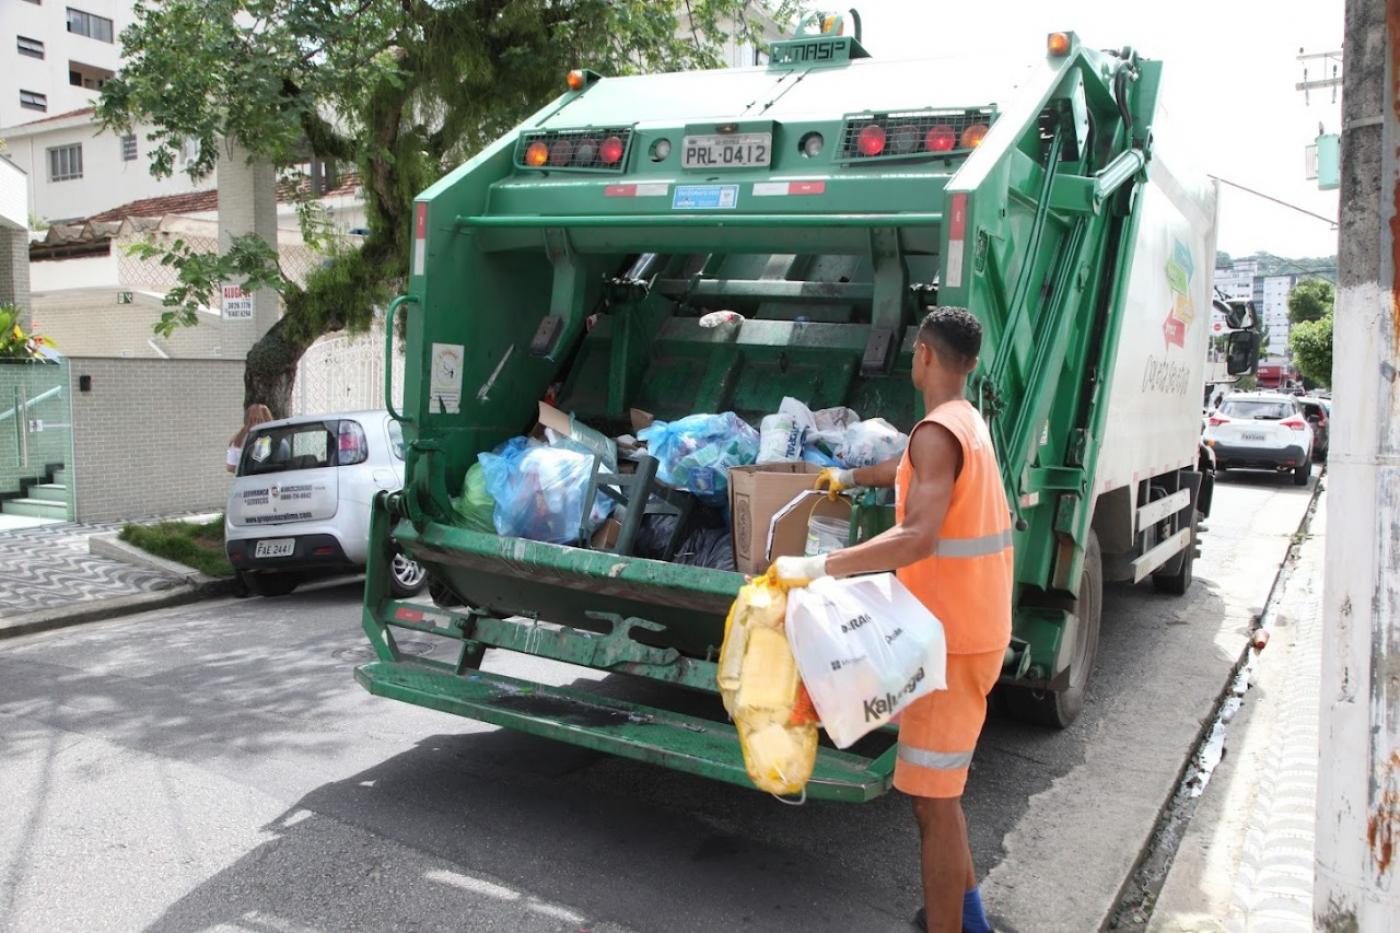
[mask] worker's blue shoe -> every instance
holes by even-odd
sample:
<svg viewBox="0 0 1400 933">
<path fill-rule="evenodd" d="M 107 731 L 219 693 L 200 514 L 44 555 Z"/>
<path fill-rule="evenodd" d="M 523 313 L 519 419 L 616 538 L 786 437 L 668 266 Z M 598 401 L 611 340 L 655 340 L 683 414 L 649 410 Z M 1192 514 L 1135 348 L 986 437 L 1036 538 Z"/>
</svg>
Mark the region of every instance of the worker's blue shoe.
<svg viewBox="0 0 1400 933">
<path fill-rule="evenodd" d="M 962 933 L 993 933 L 991 926 L 985 913 L 978 888 L 974 888 L 965 893 L 963 906 L 962 923 Z M 917 929 L 925 931 L 928 929 L 926 907 L 919 907 L 912 922 Z"/>
</svg>

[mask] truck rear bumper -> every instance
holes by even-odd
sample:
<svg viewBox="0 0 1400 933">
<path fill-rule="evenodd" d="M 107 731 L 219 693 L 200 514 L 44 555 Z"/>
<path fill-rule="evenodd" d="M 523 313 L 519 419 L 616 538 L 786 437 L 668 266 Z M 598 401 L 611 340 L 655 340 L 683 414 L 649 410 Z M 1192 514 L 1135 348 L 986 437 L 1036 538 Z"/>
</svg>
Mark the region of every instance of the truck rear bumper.
<svg viewBox="0 0 1400 933">
<path fill-rule="evenodd" d="M 459 674 L 418 661 L 380 661 L 356 667 L 355 679 L 372 694 L 382 696 L 536 735 L 753 789 L 733 725 L 566 688 L 552 686 L 474 670 Z M 809 798 L 863 803 L 883 794 L 892 782 L 894 745 L 876 760 L 820 746 L 814 772 L 805 791 Z"/>
<path fill-rule="evenodd" d="M 1218 468 L 1253 468 L 1283 470 L 1293 468 L 1298 464 L 1306 462 L 1307 456 L 1301 445 L 1278 448 L 1247 447 L 1221 444 L 1217 442 L 1210 447 L 1215 455 Z"/>
</svg>

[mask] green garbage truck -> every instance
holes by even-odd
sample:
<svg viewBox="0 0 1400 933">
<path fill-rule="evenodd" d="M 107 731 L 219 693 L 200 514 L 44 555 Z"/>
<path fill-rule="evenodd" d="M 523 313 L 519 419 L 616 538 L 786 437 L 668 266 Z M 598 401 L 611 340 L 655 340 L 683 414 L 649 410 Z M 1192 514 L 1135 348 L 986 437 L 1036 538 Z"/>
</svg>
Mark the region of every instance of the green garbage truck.
<svg viewBox="0 0 1400 933">
<path fill-rule="evenodd" d="M 386 353 L 405 353 L 402 411 L 385 398 L 405 437 L 406 485 L 374 505 L 362 624 L 377 657 L 354 672 L 372 694 L 749 787 L 736 737 L 715 694 L 715 663 L 741 573 L 644 557 L 596 539 L 557 544 L 463 527 L 453 507 L 478 456 L 533 428 L 543 399 L 602 437 L 630 434 L 634 410 L 665 420 L 730 411 L 753 425 L 791 395 L 816 409 L 842 405 L 908 431 L 922 414 L 909 378 L 915 328 L 932 305 L 967 306 L 984 324 L 983 357 L 967 388 L 991 428 L 1014 516 L 1016 581 L 1014 634 L 999 692 L 1007 709 L 1030 720 L 1063 727 L 1079 712 L 1096 653 L 1104 581 L 1151 581 L 1162 592 L 1183 594 L 1191 583 L 1200 517 L 1209 511 L 1213 477 L 1199 467 L 1200 406 L 1211 321 L 1216 192 L 1211 181 L 1176 162 L 1160 99 L 1167 68 L 1131 49 L 1097 51 L 1066 31 L 1011 65 L 948 57 L 889 62 L 870 56 L 838 15 L 809 20 L 759 67 L 610 78 L 572 71 L 561 96 L 417 197 L 407 290 L 390 305 Z M 894 736 L 876 733 L 846 752 L 823 746 L 807 794 L 814 798 L 865 802 L 890 788 Z M 625 539 L 649 502 L 676 503 L 652 476 L 596 469 L 591 491 L 626 503 Z M 434 579 L 435 606 L 393 599 L 386 567 L 395 553 L 410 554 Z M 566 687 L 524 678 L 505 651 L 597 670 Z M 893 505 L 871 491 L 859 500 L 853 538 L 890 525 Z M 1245 331 L 1231 336 L 1232 371 L 1247 370 L 1258 350 Z M 429 636 L 451 643 L 437 658 L 399 649 L 402 638 Z M 629 694 L 626 677 L 653 682 Z"/>
</svg>

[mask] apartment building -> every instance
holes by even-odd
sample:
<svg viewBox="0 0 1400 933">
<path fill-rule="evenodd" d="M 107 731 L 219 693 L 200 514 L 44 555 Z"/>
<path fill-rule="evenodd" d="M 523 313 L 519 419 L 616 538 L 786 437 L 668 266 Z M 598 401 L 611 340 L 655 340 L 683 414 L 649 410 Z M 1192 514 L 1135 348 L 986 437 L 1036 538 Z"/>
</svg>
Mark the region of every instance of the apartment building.
<svg viewBox="0 0 1400 933">
<path fill-rule="evenodd" d="M 134 199 L 192 191 L 197 186 L 184 175 L 158 180 L 150 176 L 143 129 L 127 134 L 104 132 L 96 121 L 93 108 L 102 86 L 121 66 L 120 33 L 132 20 L 134 0 L 0 0 L 0 129 L 7 156 L 29 175 L 27 215 L 42 224 L 80 219 Z M 199 187 L 213 185 L 206 179 Z"/>
<path fill-rule="evenodd" d="M 120 68 L 119 32 L 131 22 L 134 0 L 0 0 L 0 74 L 7 76 L 0 83 L 0 127 L 8 127 L 52 115 L 69 113 L 92 105 L 102 85 Z"/>
</svg>

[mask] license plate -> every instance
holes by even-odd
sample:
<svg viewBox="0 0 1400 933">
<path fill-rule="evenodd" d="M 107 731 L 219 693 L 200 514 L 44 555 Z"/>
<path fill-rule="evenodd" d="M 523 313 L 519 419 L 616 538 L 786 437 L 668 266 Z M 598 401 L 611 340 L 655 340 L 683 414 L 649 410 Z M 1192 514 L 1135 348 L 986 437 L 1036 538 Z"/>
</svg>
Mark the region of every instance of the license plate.
<svg viewBox="0 0 1400 933">
<path fill-rule="evenodd" d="M 254 558 L 275 558 L 292 556 L 295 549 L 295 539 L 267 539 L 258 541 L 255 546 Z"/>
<path fill-rule="evenodd" d="M 738 168 L 760 166 L 768 166 L 771 162 L 771 133 L 759 133 L 721 134 L 684 136 L 682 151 L 682 168 Z"/>
<path fill-rule="evenodd" d="M 1263 442 L 1267 440 L 1267 435 L 1261 433 L 1249 432 L 1242 433 L 1242 440 L 1248 441 Z"/>
</svg>

